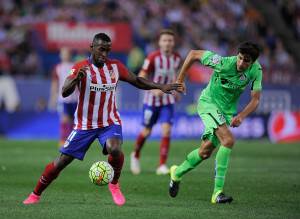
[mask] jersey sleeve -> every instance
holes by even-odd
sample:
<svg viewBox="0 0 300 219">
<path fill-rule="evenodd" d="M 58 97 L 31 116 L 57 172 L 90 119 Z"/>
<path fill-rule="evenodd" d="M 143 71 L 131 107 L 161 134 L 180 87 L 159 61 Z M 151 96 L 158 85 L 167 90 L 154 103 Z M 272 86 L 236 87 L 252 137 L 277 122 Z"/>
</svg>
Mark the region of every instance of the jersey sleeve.
<svg viewBox="0 0 300 219">
<path fill-rule="evenodd" d="M 201 64 L 202 64 L 209 67 L 213 68 L 213 69 L 221 67 L 221 62 L 223 58 L 223 57 L 211 51 L 205 51 L 202 56 L 201 61 L 200 59 Z"/>
<path fill-rule="evenodd" d="M 154 56 L 152 55 L 148 55 L 148 56 L 144 61 L 142 68 L 142 70 L 143 70 L 148 74 L 152 73 L 154 70 Z"/>
<path fill-rule="evenodd" d="M 71 79 L 74 79 L 77 75 L 80 69 L 81 67 L 82 69 L 82 67 L 87 65 L 87 62 L 85 61 L 80 61 L 82 62 L 75 63 L 71 69 L 70 69 L 67 77 Z"/>
<path fill-rule="evenodd" d="M 77 69 L 75 68 L 74 68 L 70 69 L 70 70 L 67 77 L 73 79 L 76 77 L 77 73 Z"/>
<path fill-rule="evenodd" d="M 125 65 L 120 62 L 118 62 L 118 67 L 120 80 L 126 80 L 129 76 L 129 72 L 127 68 L 126 69 Z"/>
<path fill-rule="evenodd" d="M 255 69 L 255 74 L 253 75 L 255 75 L 252 83 L 251 90 L 258 90 L 256 91 L 262 90 L 262 69 L 260 65 L 257 69 L 256 71 Z"/>
</svg>

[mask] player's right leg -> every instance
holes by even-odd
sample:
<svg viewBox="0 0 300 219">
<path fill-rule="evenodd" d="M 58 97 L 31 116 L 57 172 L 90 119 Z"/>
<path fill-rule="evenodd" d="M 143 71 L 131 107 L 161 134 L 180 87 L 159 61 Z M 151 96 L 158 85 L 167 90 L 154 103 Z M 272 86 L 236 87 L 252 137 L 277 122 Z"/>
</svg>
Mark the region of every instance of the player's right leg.
<svg viewBox="0 0 300 219">
<path fill-rule="evenodd" d="M 97 130 L 73 130 L 67 139 L 63 147 L 60 148 L 61 156 L 54 161 L 48 164 L 45 169 L 40 178 L 34 190 L 23 203 L 26 204 L 34 204 L 39 202 L 42 193 L 48 186 L 59 174 L 69 163 L 71 163 L 74 158 L 81 160 L 83 160 L 86 152 L 91 144 L 97 136 Z"/>
<path fill-rule="evenodd" d="M 146 105 L 144 105 L 143 108 L 143 119 L 142 124 L 144 127 L 137 137 L 133 152 L 131 153 L 131 157 L 130 168 L 132 173 L 134 174 L 138 174 L 141 172 L 140 161 L 140 153 L 145 143 L 147 138 L 150 136 L 152 129 L 153 125 L 157 122 L 159 110 L 158 107 L 154 107 Z"/>
<path fill-rule="evenodd" d="M 144 127 L 138 136 L 135 144 L 134 150 L 131 154 L 130 159 L 130 168 L 132 173 L 136 175 L 140 173 L 141 172 L 140 161 L 140 153 L 144 144 L 145 144 L 146 140 L 150 135 L 152 130 L 152 127 Z"/>
<path fill-rule="evenodd" d="M 169 187 L 169 193 L 171 197 L 176 197 L 178 193 L 179 189 L 179 185 L 182 178 L 185 174 L 193 169 L 204 160 L 209 158 L 215 148 L 212 142 L 208 140 L 204 140 L 206 141 L 203 141 L 200 148 L 194 150 L 188 154 L 185 161 L 180 165 L 179 166 L 173 165 L 170 170 L 170 175 L 171 179 Z"/>
<path fill-rule="evenodd" d="M 71 163 L 74 158 L 71 156 L 63 154 L 61 154 L 57 159 L 50 163 L 46 165 L 45 169 L 40 178 L 34 190 L 23 202 L 23 204 L 35 204 L 39 202 L 40 198 L 40 197 L 42 193 L 54 179 L 56 179 L 59 174 L 67 165 Z"/>
</svg>

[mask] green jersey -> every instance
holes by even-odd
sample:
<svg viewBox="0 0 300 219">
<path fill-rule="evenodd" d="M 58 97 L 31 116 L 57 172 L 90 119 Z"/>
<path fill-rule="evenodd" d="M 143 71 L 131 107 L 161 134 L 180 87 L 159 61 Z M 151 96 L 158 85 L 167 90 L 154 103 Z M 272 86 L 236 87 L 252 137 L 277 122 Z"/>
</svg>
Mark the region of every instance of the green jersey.
<svg viewBox="0 0 300 219">
<path fill-rule="evenodd" d="M 256 61 L 247 69 L 243 72 L 238 72 L 236 65 L 237 60 L 237 56 L 226 57 L 222 57 L 210 51 L 205 51 L 200 61 L 204 65 L 215 69 L 206 88 L 203 90 L 199 100 L 203 100 L 206 102 L 216 104 L 219 109 L 225 114 L 232 114 L 236 113 L 238 101 L 240 96 L 247 86 L 248 84 L 252 83 L 251 90 L 261 90 L 262 88 L 261 81 L 262 83 L 262 69 L 260 64 Z"/>
</svg>

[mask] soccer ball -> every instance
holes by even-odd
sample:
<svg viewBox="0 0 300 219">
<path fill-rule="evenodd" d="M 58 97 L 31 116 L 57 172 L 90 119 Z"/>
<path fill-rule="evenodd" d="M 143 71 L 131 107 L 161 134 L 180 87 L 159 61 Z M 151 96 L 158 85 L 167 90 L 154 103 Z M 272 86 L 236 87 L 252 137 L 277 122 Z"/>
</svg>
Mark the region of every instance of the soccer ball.
<svg viewBox="0 0 300 219">
<path fill-rule="evenodd" d="M 93 183 L 100 186 L 106 185 L 112 181 L 114 175 L 114 171 L 111 165 L 108 163 L 104 161 L 98 161 L 92 165 L 89 171 L 89 177 L 92 183 Z"/>
</svg>

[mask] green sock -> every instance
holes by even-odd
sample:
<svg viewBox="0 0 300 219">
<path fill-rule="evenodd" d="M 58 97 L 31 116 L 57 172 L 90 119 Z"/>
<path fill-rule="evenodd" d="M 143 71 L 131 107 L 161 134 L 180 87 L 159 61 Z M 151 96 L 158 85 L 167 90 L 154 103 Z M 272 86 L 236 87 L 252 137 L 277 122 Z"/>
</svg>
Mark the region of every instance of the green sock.
<svg viewBox="0 0 300 219">
<path fill-rule="evenodd" d="M 180 179 L 183 175 L 196 167 L 202 160 L 202 159 L 199 155 L 199 149 L 195 149 L 187 155 L 186 160 L 180 165 L 176 168 L 175 174 L 176 178 Z"/>
<path fill-rule="evenodd" d="M 223 191 L 223 189 L 225 181 L 225 177 L 227 170 L 229 162 L 230 152 L 231 154 L 231 149 L 223 146 L 221 145 L 217 153 L 215 163 L 215 179 L 214 194 L 220 191 Z"/>
</svg>

